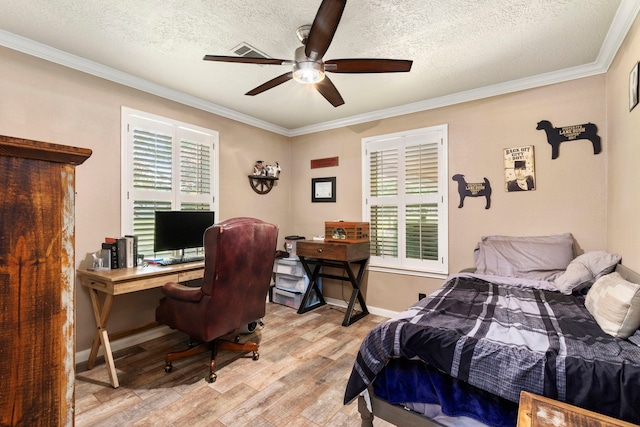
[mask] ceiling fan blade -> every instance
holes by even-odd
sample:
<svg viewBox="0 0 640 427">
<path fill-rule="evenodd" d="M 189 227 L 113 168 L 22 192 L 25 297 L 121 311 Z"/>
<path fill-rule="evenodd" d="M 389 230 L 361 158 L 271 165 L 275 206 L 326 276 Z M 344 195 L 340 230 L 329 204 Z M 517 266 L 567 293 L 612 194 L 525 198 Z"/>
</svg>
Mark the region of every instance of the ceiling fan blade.
<svg viewBox="0 0 640 427">
<path fill-rule="evenodd" d="M 288 81 L 293 78 L 293 72 L 288 72 L 277 77 L 253 89 L 244 95 L 254 96 Z"/>
<path fill-rule="evenodd" d="M 292 63 L 292 61 L 279 59 L 269 58 L 261 58 L 243 57 L 233 56 L 211 55 L 205 55 L 202 60 L 211 61 L 225 62 L 240 63 L 259 64 L 266 65 L 281 65 L 285 64 Z"/>
<path fill-rule="evenodd" d="M 409 72 L 413 61 L 409 60 L 381 59 L 337 59 L 333 60 L 324 61 L 325 67 L 325 71 L 339 73 L 378 73 L 401 72 Z"/>
<path fill-rule="evenodd" d="M 323 0 L 321 4 L 311 27 L 305 47 L 305 55 L 313 60 L 322 58 L 326 52 L 333 38 L 336 31 L 343 12 L 346 5 L 346 0 Z"/>
<path fill-rule="evenodd" d="M 324 79 L 314 85 L 320 94 L 335 107 L 337 107 L 345 103 L 343 99 L 335 86 L 327 76 L 325 75 Z"/>
</svg>

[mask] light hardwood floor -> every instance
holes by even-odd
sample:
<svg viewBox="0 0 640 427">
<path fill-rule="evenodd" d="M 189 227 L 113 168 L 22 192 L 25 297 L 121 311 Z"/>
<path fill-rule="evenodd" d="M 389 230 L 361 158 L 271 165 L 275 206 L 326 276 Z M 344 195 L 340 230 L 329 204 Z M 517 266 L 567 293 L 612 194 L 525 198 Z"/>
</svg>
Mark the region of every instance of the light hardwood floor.
<svg viewBox="0 0 640 427">
<path fill-rule="evenodd" d="M 357 351 L 363 338 L 370 329 L 385 318 L 371 314 L 348 327 L 343 327 L 344 309 L 327 305 L 299 316 L 294 309 L 268 302 L 264 329 L 253 334 L 241 336 L 241 340 L 260 339 L 259 360 L 229 352 L 220 352 L 217 358 L 217 381 L 210 385 L 207 380 L 209 353 L 174 362 L 171 374 L 164 373 L 164 358 L 167 352 L 186 348 L 188 337 L 178 332 L 114 353 L 120 388 L 114 389 L 110 386 L 106 369 L 102 362 L 89 372 L 83 364 L 77 365 L 75 426 L 138 426 L 191 427 L 204 426 L 221 427 L 243 426 L 272 427 L 361 426 L 356 404 L 343 405 L 343 392 Z M 381 420 L 375 420 L 375 427 L 393 426 Z"/>
</svg>

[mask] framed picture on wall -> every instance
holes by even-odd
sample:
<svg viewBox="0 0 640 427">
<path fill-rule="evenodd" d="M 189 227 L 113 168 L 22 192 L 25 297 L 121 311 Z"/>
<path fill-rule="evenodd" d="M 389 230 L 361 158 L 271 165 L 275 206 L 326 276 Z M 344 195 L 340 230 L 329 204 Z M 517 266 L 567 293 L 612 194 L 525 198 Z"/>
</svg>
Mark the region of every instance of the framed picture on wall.
<svg viewBox="0 0 640 427">
<path fill-rule="evenodd" d="M 633 110 L 638 104 L 639 100 L 639 94 L 638 90 L 639 84 L 639 63 L 636 63 L 633 67 L 630 73 L 629 80 L 629 111 Z"/>
<path fill-rule="evenodd" d="M 336 177 L 330 177 L 326 178 L 312 178 L 312 186 L 311 190 L 312 194 L 312 202 L 336 202 Z"/>
<path fill-rule="evenodd" d="M 505 149 L 504 154 L 505 184 L 505 188 L 506 192 L 529 191 L 535 190 L 536 186 L 535 181 L 535 171 L 534 146 L 524 146 Z"/>
</svg>

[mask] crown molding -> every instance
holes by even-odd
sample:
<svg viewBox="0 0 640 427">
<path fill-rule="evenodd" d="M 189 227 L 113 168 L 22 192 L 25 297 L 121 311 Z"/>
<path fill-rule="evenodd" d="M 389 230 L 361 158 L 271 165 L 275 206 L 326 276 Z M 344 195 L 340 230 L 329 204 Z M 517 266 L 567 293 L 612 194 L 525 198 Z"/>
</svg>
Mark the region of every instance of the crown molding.
<svg viewBox="0 0 640 427">
<path fill-rule="evenodd" d="M 132 75 L 49 46 L 0 29 L 0 45 L 54 63 L 126 86 L 211 113 L 272 132 L 288 136 L 289 130 L 221 106 L 211 102 L 166 87 Z"/>
<path fill-rule="evenodd" d="M 291 137 L 343 127 L 457 104 L 571 80 L 606 73 L 624 39 L 640 10 L 640 0 L 622 0 L 597 58 L 593 63 L 462 92 L 345 118 L 293 129 L 288 129 L 238 112 L 194 96 L 168 88 L 86 59 L 25 38 L 0 29 L 0 45 L 36 57 L 136 89 L 198 109 L 285 136 Z"/>
<path fill-rule="evenodd" d="M 290 130 L 290 136 L 298 136 L 321 131 L 354 125 L 377 120 L 415 113 L 505 94 L 595 75 L 607 72 L 598 63 L 585 65 L 502 83 L 417 102 L 387 109 L 379 110 L 359 115 Z"/>
<path fill-rule="evenodd" d="M 640 11 L 640 0 L 622 0 L 615 17 L 603 43 L 596 62 L 602 65 L 607 70 L 608 70 L 625 38 Z"/>
<path fill-rule="evenodd" d="M 538 75 L 435 98 L 391 108 L 379 110 L 360 115 L 289 130 L 290 136 L 298 136 L 316 132 L 354 125 L 433 109 L 534 88 L 591 76 L 607 72 L 624 39 L 640 10 L 640 0 L 622 0 L 611 26 L 606 36 L 597 58 L 593 63 Z"/>
</svg>

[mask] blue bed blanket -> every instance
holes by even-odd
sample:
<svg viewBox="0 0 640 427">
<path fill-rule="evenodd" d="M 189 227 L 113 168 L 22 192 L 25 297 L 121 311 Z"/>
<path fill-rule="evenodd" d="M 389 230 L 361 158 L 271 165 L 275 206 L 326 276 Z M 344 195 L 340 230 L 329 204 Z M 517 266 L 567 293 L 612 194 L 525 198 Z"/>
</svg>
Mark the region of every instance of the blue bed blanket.
<svg viewBox="0 0 640 427">
<path fill-rule="evenodd" d="M 373 384 L 373 389 L 376 396 L 383 399 L 389 403 L 406 406 L 408 402 L 415 402 L 439 405 L 443 414 L 452 417 L 469 417 L 491 427 L 512 427 L 516 425 L 518 404 L 507 400 L 440 372 L 431 366 L 418 360 L 411 360 L 400 358 L 391 360 L 379 374 Z"/>
<path fill-rule="evenodd" d="M 439 290 L 394 318 L 373 328 L 365 338 L 358 353 L 345 391 L 344 402 L 349 403 L 367 388 L 391 359 L 402 358 L 419 360 L 453 377 L 512 402 L 518 402 L 520 393 L 524 390 L 635 423 L 640 423 L 640 348 L 629 341 L 612 337 L 602 331 L 584 305 L 584 298 L 545 290 L 493 283 L 471 276 L 452 276 Z"/>
</svg>

